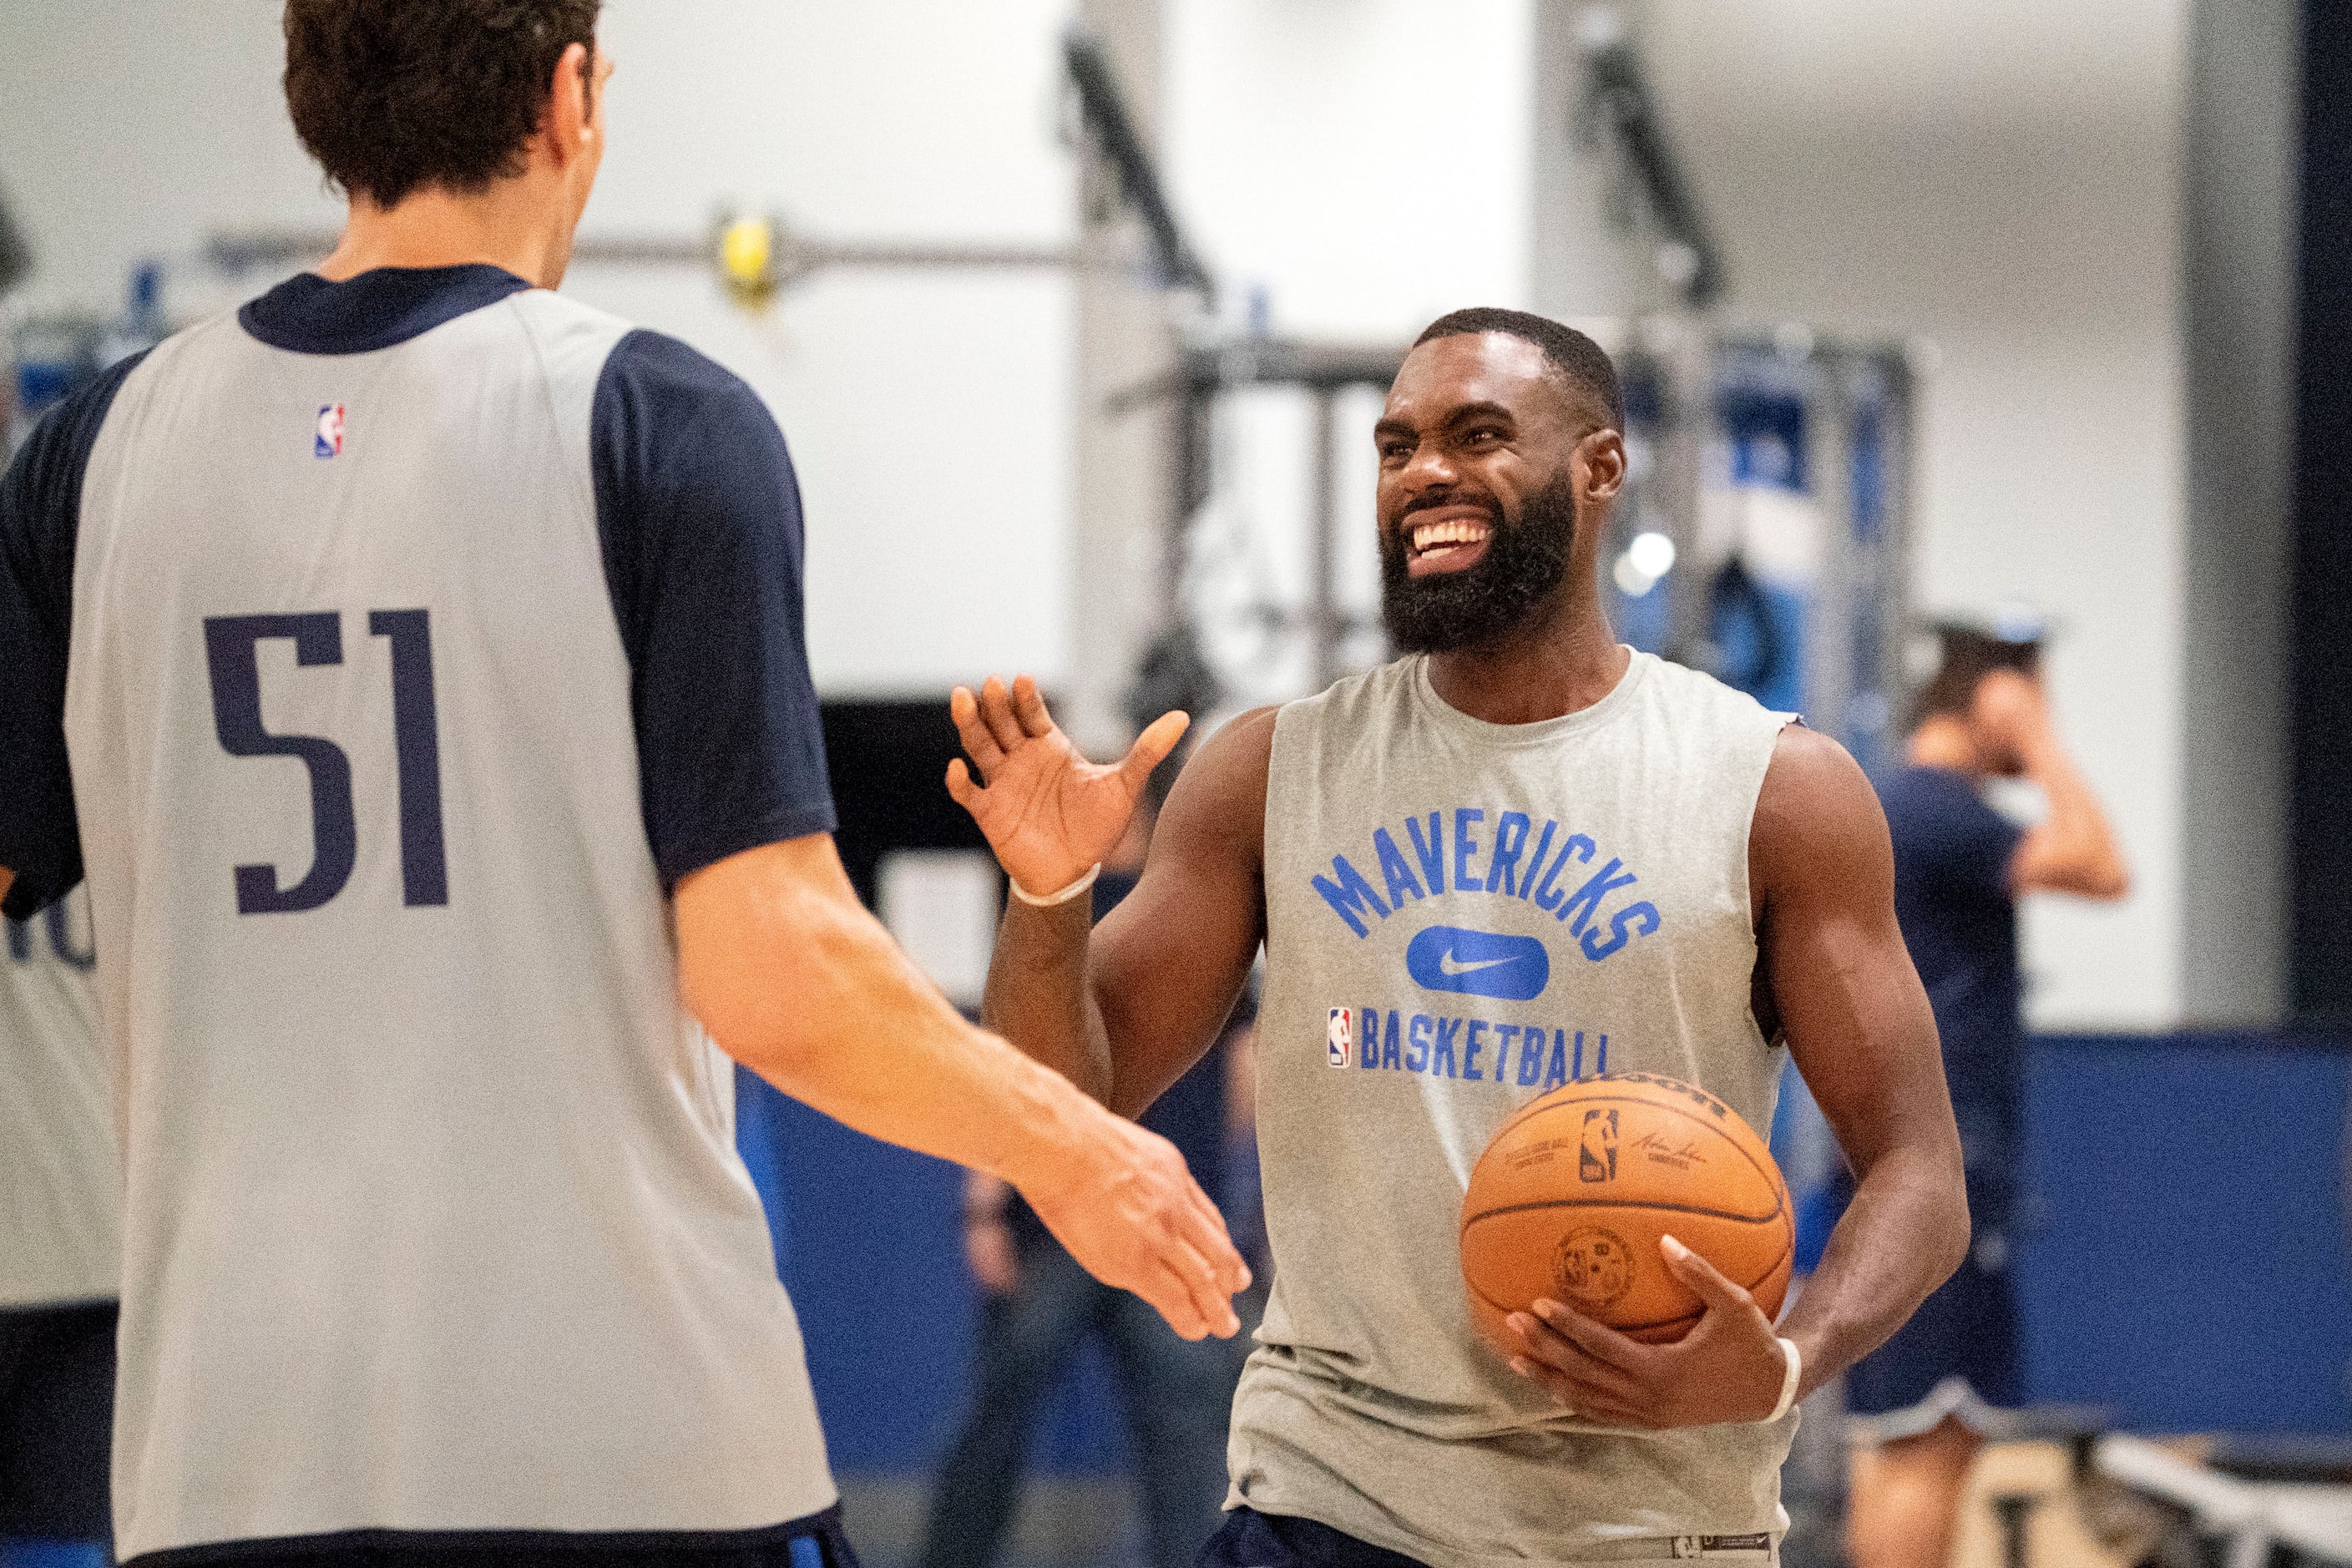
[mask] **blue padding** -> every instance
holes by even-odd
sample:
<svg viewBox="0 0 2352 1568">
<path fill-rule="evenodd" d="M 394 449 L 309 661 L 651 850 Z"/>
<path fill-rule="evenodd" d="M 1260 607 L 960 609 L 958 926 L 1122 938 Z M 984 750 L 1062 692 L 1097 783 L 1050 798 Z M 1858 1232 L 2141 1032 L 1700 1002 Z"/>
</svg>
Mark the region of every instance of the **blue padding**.
<svg viewBox="0 0 2352 1568">
<path fill-rule="evenodd" d="M 747 1073 L 738 1073 L 739 1145 L 766 1205 L 782 1272 L 800 1319 L 832 1465 L 838 1474 L 929 1474 L 950 1441 L 969 1392 L 978 1303 L 961 1251 L 960 1168 L 871 1140 L 785 1097 Z M 1106 1474 L 1122 1468 L 1127 1452 L 1116 1390 L 1100 1352 L 1090 1345 L 1041 1417 L 1031 1451 L 1034 1472 Z"/>
<path fill-rule="evenodd" d="M 2241 1036 L 2197 1034 L 2153 1037 L 2060 1037 L 2036 1040 L 2029 1058 L 2027 1184 L 2032 1196 L 2018 1271 L 2030 1386 L 2036 1400 L 2103 1405 L 2124 1426 L 2147 1431 L 2352 1433 L 2352 1255 L 2347 1255 L 2344 1153 L 2347 1089 L 2347 1041 L 2289 1043 Z"/>
<path fill-rule="evenodd" d="M 105 1542 L 0 1537 L 0 1568 L 110 1568 L 112 1557 Z"/>
</svg>

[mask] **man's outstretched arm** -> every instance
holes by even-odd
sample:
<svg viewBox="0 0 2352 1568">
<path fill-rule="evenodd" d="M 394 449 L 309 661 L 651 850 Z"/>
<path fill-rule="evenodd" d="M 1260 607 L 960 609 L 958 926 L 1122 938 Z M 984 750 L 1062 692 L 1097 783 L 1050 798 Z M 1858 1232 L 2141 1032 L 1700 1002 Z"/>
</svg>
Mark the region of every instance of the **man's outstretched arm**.
<svg viewBox="0 0 2352 1568">
<path fill-rule="evenodd" d="M 1145 1298 L 1186 1338 L 1232 1334 L 1239 1327 L 1228 1300 L 1249 1278 L 1217 1212 L 1169 1142 L 1109 1113 L 1061 1077 L 961 1018 L 858 901 L 827 835 L 814 835 L 732 855 L 682 879 L 675 896 L 682 994 L 687 1005 L 730 1054 L 791 1096 L 869 1135 L 980 1169 L 1017 1187 L 1072 1255 L 1101 1279 Z"/>
<path fill-rule="evenodd" d="M 1775 1407 L 1788 1366 L 1775 1339 L 1785 1336 L 1800 1349 L 1801 1396 L 1888 1338 L 1963 1258 L 1969 1239 L 1961 1157 L 1932 1014 L 1894 916 L 1892 844 L 1875 795 L 1860 769 L 1832 740 L 1793 726 L 1781 732 L 1759 797 L 1750 835 L 1749 867 L 1762 974 L 1770 1009 L 1857 1177 L 1857 1195 L 1832 1237 L 1822 1262 L 1777 1331 L 1749 1296 L 1694 1254 L 1666 1247 L 1665 1265 L 1707 1304 L 1702 1321 L 1681 1342 L 1642 1345 L 1553 1301 L 1511 1320 L 1526 1352 L 1514 1363 L 1583 1415 L 1630 1426 L 1668 1426 L 1760 1419 Z"/>
<path fill-rule="evenodd" d="M 1244 715 L 1211 739 L 1187 766 L 1161 812 L 1138 886 L 1094 931 L 1082 897 L 1047 909 L 1011 900 L 1002 923 L 986 993 L 984 1019 L 1026 1052 L 1063 1072 L 1121 1115 L 1138 1115 L 1208 1050 L 1229 1016 L 1256 954 L 1264 929 L 1262 826 L 1275 713 L 1270 708 Z M 975 784 L 959 761 L 950 768 L 949 789 L 981 825 L 1009 876 L 1030 892 L 1047 895 L 1084 875 L 1119 838 L 1147 776 L 1181 733 L 1181 715 L 1170 715 L 1150 727 L 1125 762 L 1108 768 L 1087 764 L 1053 722 L 1033 681 L 1022 676 L 1009 690 L 992 678 L 977 694 L 959 689 L 953 714 L 986 787 Z"/>
</svg>

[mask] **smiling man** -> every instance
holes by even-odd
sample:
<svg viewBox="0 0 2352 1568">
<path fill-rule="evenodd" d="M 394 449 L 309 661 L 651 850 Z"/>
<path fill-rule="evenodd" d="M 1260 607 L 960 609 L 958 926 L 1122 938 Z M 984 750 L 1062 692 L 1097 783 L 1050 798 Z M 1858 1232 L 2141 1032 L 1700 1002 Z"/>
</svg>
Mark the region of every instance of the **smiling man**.
<svg viewBox="0 0 2352 1568">
<path fill-rule="evenodd" d="M 1053 724 L 1029 679 L 955 694 L 955 715 L 985 787 L 956 763 L 949 778 L 1015 882 L 987 994 L 992 1026 L 1128 1115 L 1145 1108 L 1212 1042 L 1262 944 L 1266 955 L 1258 1119 L 1276 1285 L 1234 1412 L 1228 1518 L 1204 1565 L 1483 1565 L 1707 1558 L 1769 1563 L 1785 1525 L 1776 1490 L 1800 1396 L 1886 1337 L 1955 1267 L 1968 1238 L 1960 1158 L 1928 1006 L 1895 924 L 1888 833 L 1869 784 L 1840 747 L 1706 677 L 1619 645 L 1600 605 L 1595 561 L 1626 466 L 1614 367 L 1590 339 L 1538 316 L 1477 309 L 1433 323 L 1404 363 L 1376 431 L 1385 620 L 1402 658 L 1306 700 L 1244 715 L 1207 744 L 1174 789 L 1138 888 L 1091 935 L 1078 890 L 1121 829 L 1141 780 L 1184 725 L 1166 716 L 1116 768 L 1087 765 Z M 1687 1254 L 1637 1263 L 1673 1270 L 1710 1304 L 1679 1344 L 1638 1345 L 1550 1300 L 1512 1321 L 1520 1352 L 1507 1361 L 1474 1335 L 1459 1274 L 1456 1215 L 1472 1162 L 1507 1117 L 1549 1087 L 1606 1071 L 1649 1070 L 1700 1084 L 1767 1127 L 1784 1052 L 1794 1054 L 1857 1172 L 1859 1192 L 1808 1289 L 1777 1330 L 1742 1292 Z"/>
</svg>

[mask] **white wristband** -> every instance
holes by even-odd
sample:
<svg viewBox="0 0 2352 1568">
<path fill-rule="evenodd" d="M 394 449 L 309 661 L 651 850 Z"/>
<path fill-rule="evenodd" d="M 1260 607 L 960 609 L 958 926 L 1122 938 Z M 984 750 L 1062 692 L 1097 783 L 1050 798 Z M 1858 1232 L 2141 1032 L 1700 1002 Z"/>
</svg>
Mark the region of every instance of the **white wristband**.
<svg viewBox="0 0 2352 1568">
<path fill-rule="evenodd" d="M 1013 897 L 1033 907 L 1050 908 L 1070 901 L 1087 891 L 1097 880 L 1102 868 L 1098 861 L 1080 877 L 1057 891 L 1043 896 L 1029 893 L 1017 880 L 1008 877 L 1008 882 Z"/>
<path fill-rule="evenodd" d="M 1801 1378 L 1801 1358 L 1799 1347 L 1790 1339 L 1781 1336 L 1777 1342 L 1785 1357 L 1786 1368 L 1779 1398 L 1766 1421 L 1776 1421 L 1787 1415 L 1795 1403 Z"/>
</svg>

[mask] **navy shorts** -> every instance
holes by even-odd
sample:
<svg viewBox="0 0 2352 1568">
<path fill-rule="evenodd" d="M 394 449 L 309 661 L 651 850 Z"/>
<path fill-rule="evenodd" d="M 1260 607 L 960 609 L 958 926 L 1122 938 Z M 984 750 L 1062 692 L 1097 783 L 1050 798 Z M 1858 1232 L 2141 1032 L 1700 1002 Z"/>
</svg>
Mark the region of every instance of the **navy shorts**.
<svg viewBox="0 0 2352 1568">
<path fill-rule="evenodd" d="M 270 1542 L 244 1541 L 161 1552 L 133 1559 L 125 1568 L 194 1568 L 199 1564 L 235 1563 L 243 1568 L 858 1568 L 858 1560 L 843 1533 L 838 1504 L 816 1515 L 770 1527 L 740 1531 L 615 1533 L 562 1533 L 530 1531 L 355 1531 L 348 1534 Z"/>
<path fill-rule="evenodd" d="M 66 1306 L 0 1310 L 0 1536 L 100 1541 L 110 1537 L 110 1472 L 118 1306 L 110 1301 Z"/>
<path fill-rule="evenodd" d="M 1289 1516 L 1262 1514 L 1244 1505 L 1228 1511 L 1219 1531 L 1208 1542 L 1196 1561 L 1196 1568 L 1426 1568 L 1418 1560 L 1368 1543 L 1318 1521 Z"/>
<path fill-rule="evenodd" d="M 1970 1251 L 1958 1269 L 1887 1342 L 1853 1365 L 1845 1375 L 1845 1398 L 1854 1436 L 1866 1440 L 1894 1439 L 1927 1433 L 1948 1415 L 1981 1432 L 1990 1413 L 2019 1408 L 2025 1403 L 2018 1315 L 2012 1282 L 2008 1205 L 1971 1184 L 1970 1200 L 1975 1225 Z"/>
</svg>

